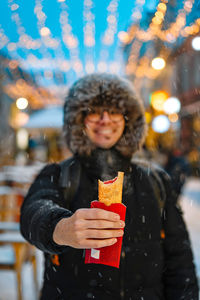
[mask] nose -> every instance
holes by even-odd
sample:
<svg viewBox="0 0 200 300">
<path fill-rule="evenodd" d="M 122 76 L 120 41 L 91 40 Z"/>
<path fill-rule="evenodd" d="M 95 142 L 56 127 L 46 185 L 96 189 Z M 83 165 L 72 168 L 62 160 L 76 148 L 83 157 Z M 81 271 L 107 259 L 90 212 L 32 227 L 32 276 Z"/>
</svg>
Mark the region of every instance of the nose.
<svg viewBox="0 0 200 300">
<path fill-rule="evenodd" d="M 104 111 L 101 117 L 100 123 L 103 124 L 104 124 L 107 123 L 105 124 L 112 122 L 109 114 L 107 111 Z"/>
</svg>

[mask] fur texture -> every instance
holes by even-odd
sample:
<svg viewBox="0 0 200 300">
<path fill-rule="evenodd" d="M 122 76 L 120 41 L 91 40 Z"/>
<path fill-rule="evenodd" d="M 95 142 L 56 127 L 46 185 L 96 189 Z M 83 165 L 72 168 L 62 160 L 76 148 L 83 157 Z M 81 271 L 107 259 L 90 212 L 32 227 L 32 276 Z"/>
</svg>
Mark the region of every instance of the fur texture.
<svg viewBox="0 0 200 300">
<path fill-rule="evenodd" d="M 96 108 L 102 107 L 110 111 L 120 112 L 124 115 L 126 123 L 124 132 L 122 136 L 116 144 L 115 147 L 123 156 L 129 157 L 140 148 L 144 140 L 146 131 L 146 126 L 143 106 L 141 102 L 137 97 L 130 83 L 124 79 L 112 74 L 104 73 L 97 73 L 88 75 L 76 81 L 69 91 L 64 107 L 64 133 L 67 144 L 70 149 L 74 154 L 85 155 L 90 155 L 91 153 L 96 147 L 89 139 L 85 133 L 84 129 L 84 119 L 88 113 L 92 111 Z"/>
</svg>

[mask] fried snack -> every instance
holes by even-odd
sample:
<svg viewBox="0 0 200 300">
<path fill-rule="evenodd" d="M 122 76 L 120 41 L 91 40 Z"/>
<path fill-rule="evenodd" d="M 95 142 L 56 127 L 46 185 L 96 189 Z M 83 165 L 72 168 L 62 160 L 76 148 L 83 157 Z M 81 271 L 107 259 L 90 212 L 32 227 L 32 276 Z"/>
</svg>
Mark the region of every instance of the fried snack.
<svg viewBox="0 0 200 300">
<path fill-rule="evenodd" d="M 98 197 L 99 201 L 103 203 L 108 206 L 114 203 L 121 203 L 122 201 L 122 194 L 123 184 L 124 172 L 118 172 L 118 176 L 111 180 L 110 180 L 103 182 L 100 180 L 98 180 Z"/>
</svg>

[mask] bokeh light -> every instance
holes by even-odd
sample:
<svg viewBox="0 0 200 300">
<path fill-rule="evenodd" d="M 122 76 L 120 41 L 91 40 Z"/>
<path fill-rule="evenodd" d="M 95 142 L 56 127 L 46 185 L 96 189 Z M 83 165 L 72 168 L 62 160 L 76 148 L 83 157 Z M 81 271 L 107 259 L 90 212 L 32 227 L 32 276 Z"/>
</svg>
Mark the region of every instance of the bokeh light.
<svg viewBox="0 0 200 300">
<path fill-rule="evenodd" d="M 163 108 L 165 113 L 170 114 L 177 113 L 179 112 L 181 108 L 181 104 L 179 99 L 175 97 L 172 97 L 168 98 L 164 104 Z"/>
<path fill-rule="evenodd" d="M 28 106 L 28 100 L 25 98 L 21 97 L 16 100 L 16 105 L 18 109 L 22 110 L 27 108 Z"/>
<path fill-rule="evenodd" d="M 192 46 L 194 50 L 199 51 L 200 51 L 200 36 L 193 38 L 192 42 Z"/>
<path fill-rule="evenodd" d="M 162 70 L 165 66 L 166 64 L 164 59 L 160 57 L 157 57 L 153 59 L 151 64 L 152 66 L 155 70 Z"/>
<path fill-rule="evenodd" d="M 177 113 L 173 113 L 168 116 L 168 117 L 171 123 L 176 123 L 177 122 L 179 118 Z"/>
<path fill-rule="evenodd" d="M 163 111 L 164 107 L 164 104 L 168 97 L 168 94 L 164 91 L 156 91 L 152 93 L 150 99 L 150 103 L 153 108 L 158 111 Z"/>
<path fill-rule="evenodd" d="M 20 128 L 17 132 L 16 137 L 16 141 L 18 148 L 23 150 L 27 148 L 28 144 L 29 135 L 26 129 L 22 128 Z"/>
<path fill-rule="evenodd" d="M 168 117 L 164 115 L 160 115 L 156 117 L 155 117 L 152 123 L 152 127 L 155 132 L 159 133 L 163 133 L 167 131 L 168 131 L 169 127 L 170 127 L 170 123 Z"/>
<path fill-rule="evenodd" d="M 42 27 L 40 31 L 41 36 L 45 37 L 50 35 L 50 31 L 48 27 Z"/>
</svg>

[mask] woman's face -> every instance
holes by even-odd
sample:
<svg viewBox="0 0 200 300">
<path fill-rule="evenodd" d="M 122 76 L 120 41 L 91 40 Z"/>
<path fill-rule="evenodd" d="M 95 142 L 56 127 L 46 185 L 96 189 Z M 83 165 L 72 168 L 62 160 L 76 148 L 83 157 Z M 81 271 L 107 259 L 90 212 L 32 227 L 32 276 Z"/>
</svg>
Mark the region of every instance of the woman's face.
<svg viewBox="0 0 200 300">
<path fill-rule="evenodd" d="M 125 125 L 125 121 L 123 115 L 119 113 L 110 113 L 104 110 L 102 114 L 98 113 L 91 113 L 86 116 L 84 120 L 85 128 L 86 133 L 90 140 L 97 146 L 104 149 L 108 149 L 115 145 L 122 135 L 124 130 Z"/>
</svg>

